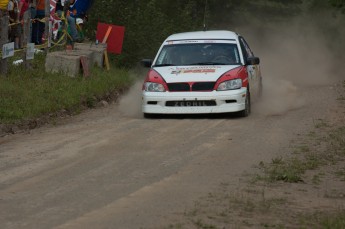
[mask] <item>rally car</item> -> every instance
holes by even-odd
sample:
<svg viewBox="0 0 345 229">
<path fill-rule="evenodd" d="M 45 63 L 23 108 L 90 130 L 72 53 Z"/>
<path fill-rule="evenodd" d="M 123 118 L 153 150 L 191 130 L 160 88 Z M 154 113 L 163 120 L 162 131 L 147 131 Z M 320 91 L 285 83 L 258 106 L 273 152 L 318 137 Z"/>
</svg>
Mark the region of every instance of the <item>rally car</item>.
<svg viewBox="0 0 345 229">
<path fill-rule="evenodd" d="M 243 37 L 235 32 L 227 31 L 200 31 L 175 34 L 168 37 L 161 46 L 154 60 L 146 59 L 142 61 L 143 65 L 150 68 L 142 88 L 142 111 L 145 117 L 151 116 L 153 114 L 191 114 L 222 113 L 237 112 L 241 116 L 245 117 L 250 114 L 251 106 L 251 101 L 260 96 L 262 89 L 262 80 L 259 63 L 259 58 L 254 55 L 249 46 Z"/>
</svg>

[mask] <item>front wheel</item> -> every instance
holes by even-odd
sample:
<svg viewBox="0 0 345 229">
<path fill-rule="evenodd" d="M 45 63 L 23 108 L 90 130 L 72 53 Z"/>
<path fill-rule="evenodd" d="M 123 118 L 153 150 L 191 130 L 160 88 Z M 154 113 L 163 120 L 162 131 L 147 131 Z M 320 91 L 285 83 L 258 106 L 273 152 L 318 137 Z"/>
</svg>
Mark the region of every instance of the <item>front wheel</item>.
<svg viewBox="0 0 345 229">
<path fill-rule="evenodd" d="M 246 117 L 250 114 L 251 110 L 251 103 L 249 90 L 247 88 L 247 92 L 245 102 L 245 109 L 239 112 L 239 116 L 242 117 Z"/>
<path fill-rule="evenodd" d="M 156 117 L 156 114 L 148 113 L 143 113 L 144 118 L 147 119 L 152 119 Z"/>
</svg>

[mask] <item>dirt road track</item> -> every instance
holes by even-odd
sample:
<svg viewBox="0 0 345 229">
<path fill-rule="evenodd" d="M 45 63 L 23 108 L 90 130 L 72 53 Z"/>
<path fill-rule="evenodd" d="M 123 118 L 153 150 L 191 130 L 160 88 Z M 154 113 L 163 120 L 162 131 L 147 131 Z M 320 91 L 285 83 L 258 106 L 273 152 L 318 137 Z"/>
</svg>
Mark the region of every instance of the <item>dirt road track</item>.
<svg viewBox="0 0 345 229">
<path fill-rule="evenodd" d="M 316 119 L 331 119 L 339 114 L 336 91 L 332 85 L 304 88 L 299 96 L 304 99 L 304 104 L 297 109 L 290 110 L 281 115 L 269 115 L 259 112 L 258 104 L 254 107 L 252 115 L 247 118 L 225 117 L 201 117 L 171 118 L 147 120 L 139 118 L 126 117 L 120 114 L 118 106 L 114 104 L 107 108 L 89 111 L 55 126 L 37 129 L 28 134 L 18 134 L 0 139 L 0 215 L 1 228 L 160 228 L 168 225 L 178 218 L 178 214 L 191 207 L 196 199 L 215 189 L 222 182 L 226 182 L 235 190 L 244 172 L 249 171 L 261 161 L 268 161 L 273 157 L 284 154 L 292 139 L 298 138 L 298 134 L 307 133 Z"/>
</svg>

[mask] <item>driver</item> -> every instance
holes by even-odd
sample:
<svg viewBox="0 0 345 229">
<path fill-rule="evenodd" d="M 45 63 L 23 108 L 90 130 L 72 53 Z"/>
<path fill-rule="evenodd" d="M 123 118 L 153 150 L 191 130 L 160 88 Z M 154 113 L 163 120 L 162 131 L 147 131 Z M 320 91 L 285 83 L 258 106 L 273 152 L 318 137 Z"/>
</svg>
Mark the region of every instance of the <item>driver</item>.
<svg viewBox="0 0 345 229">
<path fill-rule="evenodd" d="M 224 48 L 216 48 L 215 51 L 213 61 L 218 62 L 220 62 L 226 64 L 234 63 L 234 61 L 231 55 L 231 53 L 228 49 Z"/>
</svg>

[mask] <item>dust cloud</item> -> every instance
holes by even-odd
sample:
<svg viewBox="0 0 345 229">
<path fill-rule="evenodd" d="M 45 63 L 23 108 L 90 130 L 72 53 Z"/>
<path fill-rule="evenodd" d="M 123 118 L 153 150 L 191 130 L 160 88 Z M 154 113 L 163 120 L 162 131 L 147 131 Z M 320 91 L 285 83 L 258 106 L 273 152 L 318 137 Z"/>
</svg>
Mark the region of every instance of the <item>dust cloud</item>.
<svg viewBox="0 0 345 229">
<path fill-rule="evenodd" d="M 141 106 L 142 102 L 142 88 L 143 80 L 141 79 L 137 79 L 133 86 L 132 86 L 126 94 L 122 96 L 119 102 L 119 109 L 122 114 L 123 115 L 127 117 L 136 118 L 142 118 Z"/>
<path fill-rule="evenodd" d="M 289 111 L 303 107 L 305 104 L 303 97 L 303 89 L 307 87 L 316 87 L 334 84 L 341 79 L 345 79 L 338 71 L 342 61 L 338 54 L 339 49 L 345 50 L 340 45 L 332 47 L 338 38 L 340 41 L 341 30 L 335 34 L 331 34 L 333 30 L 326 31 L 322 27 L 327 27 L 327 22 L 319 23 L 318 20 L 310 16 L 303 17 L 294 19 L 287 25 L 275 25 L 269 29 L 243 28 L 243 32 L 240 32 L 247 40 L 254 52 L 261 59 L 261 70 L 263 78 L 263 97 L 253 108 L 253 113 L 257 113 L 265 115 L 282 115 Z M 337 27 L 332 18 L 332 27 Z M 342 28 L 339 24 L 337 28 Z"/>
</svg>

